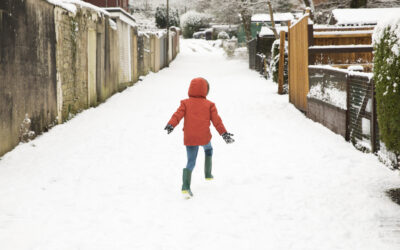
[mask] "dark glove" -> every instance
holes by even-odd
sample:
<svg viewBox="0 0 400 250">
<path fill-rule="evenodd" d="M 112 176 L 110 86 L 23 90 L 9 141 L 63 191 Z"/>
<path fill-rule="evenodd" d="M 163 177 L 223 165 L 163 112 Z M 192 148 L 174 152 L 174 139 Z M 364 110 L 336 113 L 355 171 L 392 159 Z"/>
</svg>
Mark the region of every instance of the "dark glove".
<svg viewBox="0 0 400 250">
<path fill-rule="evenodd" d="M 233 143 L 235 140 L 230 136 L 233 136 L 233 134 L 226 132 L 222 134 L 223 139 L 224 139 L 227 144 Z"/>
<path fill-rule="evenodd" d="M 174 129 L 174 127 L 170 124 L 169 124 L 163 129 L 168 131 L 167 132 L 169 135 Z"/>
</svg>

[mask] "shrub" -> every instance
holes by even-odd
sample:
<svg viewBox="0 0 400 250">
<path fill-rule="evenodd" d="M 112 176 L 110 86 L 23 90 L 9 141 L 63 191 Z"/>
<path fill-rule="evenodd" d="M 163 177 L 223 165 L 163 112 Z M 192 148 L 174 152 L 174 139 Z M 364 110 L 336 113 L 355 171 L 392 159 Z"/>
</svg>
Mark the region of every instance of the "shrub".
<svg viewBox="0 0 400 250">
<path fill-rule="evenodd" d="M 400 17 L 395 20 L 387 21 L 378 25 L 375 29 L 373 38 L 374 48 L 374 77 L 376 92 L 377 114 L 381 141 L 385 144 L 386 148 L 392 151 L 398 156 L 400 153 L 400 69 Z"/>
<path fill-rule="evenodd" d="M 278 39 L 272 44 L 271 53 L 270 75 L 270 77 L 276 83 L 278 83 L 279 66 L 280 52 L 280 40 Z M 284 69 L 284 93 L 288 93 L 288 51 L 287 42 L 285 42 L 285 53 L 284 60 L 285 58 Z"/>
<path fill-rule="evenodd" d="M 199 13 L 195 11 L 189 11 L 181 16 L 181 27 L 183 30 L 183 37 L 186 38 L 192 38 L 193 34 L 194 33 L 200 31 L 200 29 L 209 27 L 210 21 L 211 19 L 209 15 L 201 13 Z"/>
<path fill-rule="evenodd" d="M 156 8 L 155 18 L 157 27 L 162 29 L 167 27 L 167 17 L 166 13 L 167 11 L 165 6 L 163 5 Z M 169 27 L 174 26 L 179 27 L 180 22 L 179 18 L 179 14 L 177 9 L 170 9 L 169 12 Z"/>
</svg>

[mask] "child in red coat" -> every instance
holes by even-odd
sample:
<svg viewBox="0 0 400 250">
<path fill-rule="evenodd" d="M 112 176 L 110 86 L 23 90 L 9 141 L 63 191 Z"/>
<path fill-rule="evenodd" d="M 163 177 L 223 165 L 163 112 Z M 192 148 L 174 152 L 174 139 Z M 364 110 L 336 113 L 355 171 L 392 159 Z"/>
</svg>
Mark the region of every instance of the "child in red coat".
<svg viewBox="0 0 400 250">
<path fill-rule="evenodd" d="M 192 172 L 195 166 L 199 146 L 203 146 L 205 153 L 205 178 L 208 180 L 214 179 L 211 173 L 212 167 L 212 159 L 213 149 L 211 145 L 211 139 L 210 122 L 212 122 L 217 131 L 227 143 L 233 143 L 234 139 L 232 138 L 233 134 L 228 133 L 224 126 L 214 103 L 206 99 L 209 91 L 209 83 L 203 78 L 196 78 L 191 81 L 188 93 L 189 98 L 181 101 L 181 104 L 177 111 L 173 114 L 165 129 L 170 134 L 184 116 L 184 145 L 186 146 L 188 161 L 186 166 L 183 170 L 183 179 L 182 192 L 186 198 L 190 198 L 193 194 L 190 189 L 191 177 Z"/>
</svg>

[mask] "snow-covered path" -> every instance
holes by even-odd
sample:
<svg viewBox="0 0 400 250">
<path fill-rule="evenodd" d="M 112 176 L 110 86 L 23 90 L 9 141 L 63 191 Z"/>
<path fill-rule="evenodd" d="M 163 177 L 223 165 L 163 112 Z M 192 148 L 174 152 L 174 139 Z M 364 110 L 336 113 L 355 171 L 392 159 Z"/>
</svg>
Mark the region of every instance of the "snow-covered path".
<svg viewBox="0 0 400 250">
<path fill-rule="evenodd" d="M 85 111 L 67 123 L 56 127 L 32 142 L 20 146 L 0 159 L 0 249 L 5 250 L 122 250 L 143 249 L 147 250 L 214 249 L 328 250 L 333 249 L 364 250 L 400 250 L 400 207 L 390 201 L 383 193 L 386 189 L 400 186 L 400 178 L 381 164 L 374 156 L 359 152 L 341 138 L 320 125 L 307 119 L 287 101 L 288 97 L 276 95 L 277 86 L 247 68 L 247 62 L 243 60 L 226 60 L 221 50 L 215 48 L 205 41 L 183 40 L 181 53 L 169 69 L 148 76 L 138 84 L 111 98 L 98 108 Z M 235 135 L 236 143 L 227 146 L 213 128 L 214 163 L 214 182 L 206 182 L 203 177 L 204 152 L 200 151 L 192 181 L 193 199 L 183 200 L 180 193 L 182 169 L 185 165 L 186 153 L 183 143 L 182 122 L 170 136 L 163 129 L 181 99 L 186 98 L 190 80 L 198 76 L 204 76 L 211 84 L 209 99 L 215 102 L 227 129 Z"/>
</svg>

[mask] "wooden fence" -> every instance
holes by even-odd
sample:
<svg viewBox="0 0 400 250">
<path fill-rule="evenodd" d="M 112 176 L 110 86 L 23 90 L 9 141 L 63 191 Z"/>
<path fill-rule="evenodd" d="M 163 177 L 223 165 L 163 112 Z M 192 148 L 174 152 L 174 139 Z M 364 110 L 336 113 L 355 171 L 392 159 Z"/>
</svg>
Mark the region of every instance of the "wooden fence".
<svg viewBox="0 0 400 250">
<path fill-rule="evenodd" d="M 309 36 L 308 25 L 309 15 L 306 15 L 296 23 L 289 28 L 289 101 L 295 105 L 299 110 L 306 112 L 307 110 L 307 96 L 309 89 L 308 66 L 308 58 Z"/>
<path fill-rule="evenodd" d="M 333 28 L 319 28 L 317 27 L 312 29 L 313 35 L 310 40 L 309 57 L 309 65 L 329 64 L 339 68 L 346 68 L 354 64 L 358 64 L 364 67 L 365 71 L 370 72 L 372 69 L 373 54 L 372 53 L 373 49 L 372 45 L 372 32 L 371 27 Z"/>
</svg>

